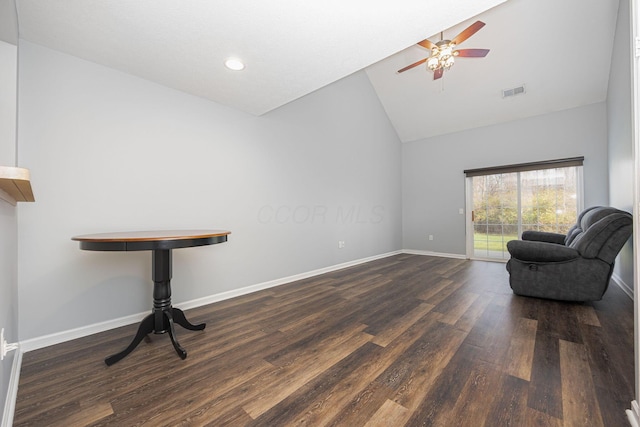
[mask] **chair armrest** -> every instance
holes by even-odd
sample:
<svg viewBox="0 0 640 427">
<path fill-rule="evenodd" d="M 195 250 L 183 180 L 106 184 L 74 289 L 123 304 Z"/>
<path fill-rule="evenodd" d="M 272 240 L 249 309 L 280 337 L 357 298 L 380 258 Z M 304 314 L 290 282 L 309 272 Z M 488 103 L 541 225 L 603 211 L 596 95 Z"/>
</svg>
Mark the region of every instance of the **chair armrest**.
<svg viewBox="0 0 640 427">
<path fill-rule="evenodd" d="M 522 240 L 546 242 L 565 245 L 564 244 L 566 236 L 562 234 L 550 232 L 532 231 L 524 231 L 522 234 Z"/>
<path fill-rule="evenodd" d="M 581 254 L 575 249 L 553 243 L 534 241 L 513 240 L 507 243 L 507 248 L 512 257 L 525 262 L 561 262 L 579 258 Z"/>
</svg>

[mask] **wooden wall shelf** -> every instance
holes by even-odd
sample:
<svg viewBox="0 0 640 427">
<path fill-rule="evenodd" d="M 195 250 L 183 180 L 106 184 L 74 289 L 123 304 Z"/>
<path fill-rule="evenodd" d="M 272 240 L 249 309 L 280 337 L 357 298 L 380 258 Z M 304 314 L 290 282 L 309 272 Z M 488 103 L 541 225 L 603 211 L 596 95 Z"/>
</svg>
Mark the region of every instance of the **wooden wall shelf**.
<svg viewBox="0 0 640 427">
<path fill-rule="evenodd" d="M 28 169 L 5 166 L 0 166 L 0 198 L 15 206 L 19 202 L 33 202 L 35 201 L 30 182 L 30 174 Z"/>
</svg>

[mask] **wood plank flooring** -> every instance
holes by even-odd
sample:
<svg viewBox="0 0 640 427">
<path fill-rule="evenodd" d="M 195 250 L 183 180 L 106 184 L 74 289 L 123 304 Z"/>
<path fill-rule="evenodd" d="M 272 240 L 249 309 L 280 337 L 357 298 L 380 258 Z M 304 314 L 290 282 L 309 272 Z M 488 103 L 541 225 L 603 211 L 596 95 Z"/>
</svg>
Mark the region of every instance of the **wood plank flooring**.
<svg viewBox="0 0 640 427">
<path fill-rule="evenodd" d="M 151 335 L 132 354 L 109 368 L 102 362 L 105 357 L 124 348 L 136 332 L 136 324 L 24 354 L 14 420 L 14 426 L 284 426 L 627 426 L 625 412 L 634 398 L 633 302 L 613 284 L 602 301 L 582 304 L 567 303 L 513 296 L 504 264 L 402 254 L 187 311 L 187 317 L 195 323 L 207 322 L 205 331 L 188 331 L 177 326 L 178 339 L 188 352 L 187 360 L 178 359 L 166 335 Z"/>
</svg>

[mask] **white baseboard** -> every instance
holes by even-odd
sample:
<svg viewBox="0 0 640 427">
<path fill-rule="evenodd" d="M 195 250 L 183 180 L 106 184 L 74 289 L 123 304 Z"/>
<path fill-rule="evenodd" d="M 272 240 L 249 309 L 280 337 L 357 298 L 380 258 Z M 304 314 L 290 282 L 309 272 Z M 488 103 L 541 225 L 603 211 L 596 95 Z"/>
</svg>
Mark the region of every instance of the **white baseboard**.
<svg viewBox="0 0 640 427">
<path fill-rule="evenodd" d="M 3 413 L 1 427 L 12 427 L 17 396 L 20 372 L 22 361 L 22 352 L 21 348 L 18 348 L 14 355 L 9 383 Z"/>
<path fill-rule="evenodd" d="M 83 337 L 108 330 L 140 322 L 150 312 L 146 311 L 145 312 L 93 324 L 69 330 L 47 335 L 25 340 L 20 342 L 23 352 L 27 352 Z"/>
<path fill-rule="evenodd" d="M 631 409 L 626 410 L 626 412 L 629 422 L 632 427 L 640 427 L 640 409 L 637 402 L 635 400 L 631 402 Z"/>
<path fill-rule="evenodd" d="M 419 255 L 439 257 L 447 258 L 462 259 L 467 259 L 466 255 L 443 253 L 421 250 L 403 249 L 402 253 L 415 255 Z"/>
<path fill-rule="evenodd" d="M 396 251 L 347 262 L 299 274 L 286 277 L 208 296 L 189 301 L 173 304 L 185 310 L 244 295 L 288 283 L 372 261 L 403 253 L 403 251 Z M 147 311 L 131 315 L 69 330 L 21 341 L 20 346 L 23 352 L 27 352 L 105 331 L 119 327 L 137 323 L 150 313 Z"/>
<path fill-rule="evenodd" d="M 617 274 L 613 273 L 611 278 L 614 283 L 632 300 L 633 300 L 633 288 L 631 287 L 622 280 Z"/>
<path fill-rule="evenodd" d="M 185 310 L 198 307 L 244 295 L 281 285 L 335 271 L 353 266 L 399 254 L 403 251 L 392 252 L 356 260 L 319 269 L 266 282 L 213 295 L 182 303 L 176 305 Z"/>
<path fill-rule="evenodd" d="M 405 249 L 343 263 L 303 273 L 220 293 L 197 299 L 175 304 L 181 308 L 186 310 L 244 295 L 295 281 L 304 279 L 368 262 L 403 253 L 408 254 L 460 259 L 466 259 L 465 255 L 418 250 Z M 22 352 L 27 352 L 116 328 L 140 322 L 149 313 L 147 311 L 139 313 L 89 325 L 65 331 L 21 341 L 20 345 Z M 615 274 L 611 278 L 629 297 L 633 299 L 633 293 L 630 287 Z"/>
</svg>

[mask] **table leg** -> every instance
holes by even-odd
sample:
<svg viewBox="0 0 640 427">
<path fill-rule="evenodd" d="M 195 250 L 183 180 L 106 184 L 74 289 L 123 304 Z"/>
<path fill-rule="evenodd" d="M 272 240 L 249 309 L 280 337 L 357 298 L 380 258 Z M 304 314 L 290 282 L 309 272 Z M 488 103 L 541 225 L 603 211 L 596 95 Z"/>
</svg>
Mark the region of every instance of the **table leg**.
<svg viewBox="0 0 640 427">
<path fill-rule="evenodd" d="M 184 328 L 190 330 L 201 330 L 205 329 L 206 324 L 204 323 L 199 324 L 195 325 L 191 323 L 187 320 L 183 311 L 177 308 L 173 308 L 173 318 L 174 322 L 178 324 Z"/>
<path fill-rule="evenodd" d="M 147 334 L 152 332 L 156 334 L 168 333 L 175 350 L 181 359 L 187 358 L 187 352 L 180 345 L 175 335 L 174 322 L 188 330 L 204 330 L 206 323 L 194 325 L 187 320 L 183 311 L 177 308 L 173 308 L 171 304 L 171 289 L 170 284 L 172 264 L 171 249 L 159 249 L 152 252 L 152 277 L 154 284 L 152 313 L 143 319 L 133 340 L 126 349 L 105 359 L 105 363 L 109 366 L 119 361 L 131 353 Z"/>
<path fill-rule="evenodd" d="M 174 324 L 173 318 L 171 309 L 164 312 L 164 314 L 168 321 L 168 332 L 172 343 L 176 351 L 180 358 L 184 360 L 187 356 L 187 352 L 179 344 L 175 335 Z"/>
<path fill-rule="evenodd" d="M 132 341 L 126 349 L 118 353 L 108 357 L 105 360 L 106 365 L 111 366 L 125 357 L 134 350 L 137 345 L 141 342 L 143 338 L 154 330 L 154 317 L 152 313 L 144 318 L 139 326 L 137 333 Z"/>
</svg>

